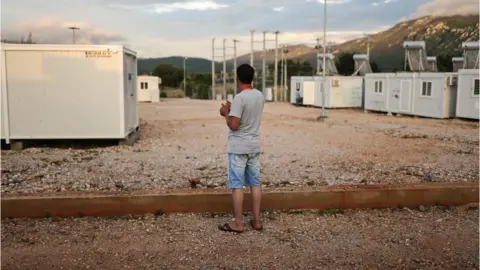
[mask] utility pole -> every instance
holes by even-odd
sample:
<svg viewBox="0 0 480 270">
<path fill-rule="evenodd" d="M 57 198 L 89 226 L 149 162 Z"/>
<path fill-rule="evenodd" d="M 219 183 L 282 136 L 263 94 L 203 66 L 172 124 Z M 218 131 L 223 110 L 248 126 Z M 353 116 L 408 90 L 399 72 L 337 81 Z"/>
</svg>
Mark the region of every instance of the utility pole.
<svg viewBox="0 0 480 270">
<path fill-rule="evenodd" d="M 236 44 L 240 40 L 233 39 L 233 43 L 234 57 L 233 59 L 234 63 L 233 71 L 234 75 L 234 94 L 236 95 L 238 91 L 237 88 L 237 76 L 236 72 L 237 64 L 236 47 L 237 49 Z"/>
<path fill-rule="evenodd" d="M 73 40 L 73 44 L 75 44 L 75 31 L 80 29 L 80 28 L 75 26 L 71 26 L 67 28 L 71 30 L 72 30 L 73 38 L 72 36 Z"/>
<path fill-rule="evenodd" d="M 326 117 L 327 117 L 325 113 L 325 96 L 326 76 L 326 41 L 327 17 L 327 0 L 324 0 L 324 15 L 323 44 L 323 68 L 322 66 L 323 71 L 322 92 L 322 108 L 321 115 L 318 119 L 323 121 Z"/>
<path fill-rule="evenodd" d="M 186 77 L 186 60 L 189 58 L 185 57 L 184 58 L 183 67 L 184 71 L 183 69 L 184 85 L 184 97 L 188 96 L 186 94 L 186 82 L 187 84 Z"/>
<path fill-rule="evenodd" d="M 274 72 L 274 96 L 273 101 L 277 101 L 278 97 L 277 98 L 278 94 L 278 37 L 279 31 L 276 31 L 275 34 L 275 47 Z"/>
<path fill-rule="evenodd" d="M 266 35 L 267 31 L 263 31 L 263 50 L 262 69 L 262 91 L 265 97 L 266 95 Z"/>
<path fill-rule="evenodd" d="M 223 39 L 223 89 L 224 99 L 227 100 L 226 82 L 227 78 L 226 77 L 226 39 Z"/>
<path fill-rule="evenodd" d="M 211 89 L 212 95 L 212 100 L 215 100 L 215 66 L 215 38 L 213 38 L 212 41 L 212 63 L 211 61 L 212 67 L 212 91 Z"/>
</svg>

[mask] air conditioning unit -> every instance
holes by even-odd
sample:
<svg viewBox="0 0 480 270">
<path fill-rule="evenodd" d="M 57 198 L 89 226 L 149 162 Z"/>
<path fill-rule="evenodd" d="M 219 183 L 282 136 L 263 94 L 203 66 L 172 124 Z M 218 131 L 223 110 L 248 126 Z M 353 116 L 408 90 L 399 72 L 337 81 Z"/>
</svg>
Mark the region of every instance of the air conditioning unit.
<svg viewBox="0 0 480 270">
<path fill-rule="evenodd" d="M 333 80 L 332 85 L 334 87 L 339 87 L 340 86 L 339 81 L 340 80 Z"/>
<path fill-rule="evenodd" d="M 457 82 L 457 77 L 455 76 L 448 76 L 447 78 L 447 82 L 449 86 L 456 86 Z"/>
</svg>

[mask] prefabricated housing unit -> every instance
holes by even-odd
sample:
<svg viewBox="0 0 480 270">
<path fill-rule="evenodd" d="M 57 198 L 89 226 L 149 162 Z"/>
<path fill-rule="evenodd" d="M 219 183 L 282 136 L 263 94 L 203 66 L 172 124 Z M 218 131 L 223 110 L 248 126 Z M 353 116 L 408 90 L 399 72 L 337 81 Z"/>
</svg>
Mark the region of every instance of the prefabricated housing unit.
<svg viewBox="0 0 480 270">
<path fill-rule="evenodd" d="M 353 108 L 362 106 L 362 90 L 363 78 L 355 76 L 326 76 L 325 87 L 325 108 Z M 303 82 L 303 105 L 322 107 L 322 97 L 323 77 L 319 76 L 315 76 L 310 80 L 305 79 Z"/>
<path fill-rule="evenodd" d="M 325 56 L 326 64 L 326 74 L 328 74 L 325 78 L 325 108 L 347 108 L 362 107 L 362 91 L 363 81 L 362 77 L 354 76 L 345 76 L 337 75 L 338 73 L 333 62 L 334 56 L 330 53 Z M 293 76 L 291 79 L 291 95 L 290 100 L 292 104 L 299 104 L 318 107 L 322 107 L 322 92 L 324 77 L 322 76 Z M 318 54 L 317 58 L 323 62 L 323 54 Z"/>
<path fill-rule="evenodd" d="M 479 53 L 480 42 L 465 42 L 461 45 L 464 50 L 463 59 L 464 59 L 462 69 L 458 69 L 458 91 L 456 107 L 456 116 L 460 118 L 479 119 L 480 84 L 479 67 L 480 58 Z"/>
<path fill-rule="evenodd" d="M 401 72 L 397 73 L 373 73 L 365 75 L 365 110 L 410 115 L 414 115 L 433 118 L 451 118 L 455 116 L 456 92 L 455 77 L 458 76 L 454 73 L 414 72 Z"/>
<path fill-rule="evenodd" d="M 122 46 L 114 45 L 61 45 L 39 44 L 2 44 L 1 53 L 2 57 L 1 74 L 1 115 L 2 119 L 1 138 L 8 143 L 12 140 L 43 139 L 123 139 L 139 128 L 136 88 L 137 74 L 137 61 L 136 52 Z"/>
<path fill-rule="evenodd" d="M 364 109 L 367 110 L 410 115 L 414 115 L 433 118 L 451 118 L 455 116 L 456 99 L 457 95 L 456 78 L 456 73 L 437 73 L 434 59 L 426 56 L 425 42 L 421 41 L 406 41 L 404 43 L 406 64 L 408 64 L 412 72 L 365 74 L 365 102 Z"/>
<path fill-rule="evenodd" d="M 143 75 L 141 75 L 137 77 L 137 97 L 139 102 L 159 102 L 160 100 L 160 88 L 161 80 L 159 77 L 155 76 Z"/>
<path fill-rule="evenodd" d="M 311 76 L 292 76 L 290 79 L 290 85 L 291 83 L 290 92 L 290 103 L 292 104 L 299 105 L 303 105 L 303 82 L 306 81 L 313 81 L 315 77 Z"/>
<path fill-rule="evenodd" d="M 479 115 L 480 87 L 480 78 L 478 69 L 460 69 L 458 72 L 458 91 L 456 107 L 456 117 L 463 118 L 475 119 L 479 119 Z"/>
</svg>

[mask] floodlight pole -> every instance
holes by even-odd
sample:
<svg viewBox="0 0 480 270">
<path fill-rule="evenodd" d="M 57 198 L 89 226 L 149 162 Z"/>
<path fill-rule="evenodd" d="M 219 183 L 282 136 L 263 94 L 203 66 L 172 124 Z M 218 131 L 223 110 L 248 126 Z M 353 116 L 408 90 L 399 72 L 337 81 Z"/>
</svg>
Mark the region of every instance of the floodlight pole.
<svg viewBox="0 0 480 270">
<path fill-rule="evenodd" d="M 253 68 L 254 62 L 253 64 L 254 60 L 254 34 L 255 30 L 251 30 L 250 32 L 251 36 L 251 45 L 250 60 L 250 64 Z"/>
<path fill-rule="evenodd" d="M 227 100 L 226 82 L 227 78 L 226 77 L 226 39 L 223 39 L 223 85 L 224 99 Z"/>
<path fill-rule="evenodd" d="M 284 90 L 284 97 L 285 101 L 287 99 L 288 87 L 288 73 L 287 75 L 288 67 L 288 61 L 286 54 L 284 56 L 284 70 L 285 68 L 284 75 L 284 80 L 285 86 L 283 92 Z M 286 44 L 285 49 L 286 50 L 288 51 L 288 47 Z"/>
<path fill-rule="evenodd" d="M 266 35 L 267 31 L 263 31 L 263 50 L 262 69 L 262 92 L 266 97 Z"/>
<path fill-rule="evenodd" d="M 281 68 L 280 83 L 281 87 L 280 100 L 283 101 L 284 101 L 284 92 L 283 94 L 284 88 L 284 47 L 282 44 L 281 49 Z"/>
<path fill-rule="evenodd" d="M 322 92 L 322 106 L 321 115 L 318 119 L 323 121 L 326 117 L 327 117 L 325 111 L 325 101 L 326 71 L 326 41 L 327 17 L 327 0 L 324 0 L 324 19 L 323 40 L 323 68 L 322 66 L 323 71 Z"/>
<path fill-rule="evenodd" d="M 212 95 L 212 100 L 215 100 L 215 66 L 215 45 L 214 47 L 215 42 L 215 38 L 213 38 L 212 41 L 212 63 L 211 61 L 212 67 L 212 91 L 211 89 Z"/>
<path fill-rule="evenodd" d="M 318 56 L 316 57 L 317 61 L 316 74 L 318 75 L 320 71 L 320 61 L 318 60 Z M 317 44 L 317 49 L 316 47 L 317 55 L 320 50 L 320 42 L 321 38 L 316 38 Z"/>
<path fill-rule="evenodd" d="M 371 42 L 370 40 L 371 34 L 364 34 L 367 38 L 367 56 L 369 59 L 370 51 L 370 46 Z"/>
<path fill-rule="evenodd" d="M 187 84 L 186 77 L 186 61 L 188 58 L 189 57 L 184 57 L 183 66 L 184 71 L 183 69 L 184 85 L 184 97 L 186 97 L 186 82 Z"/>
<path fill-rule="evenodd" d="M 234 75 L 234 94 L 236 95 L 238 90 L 237 89 L 237 76 L 236 72 L 237 64 L 237 55 L 236 57 L 237 50 L 236 43 L 240 41 L 239 40 L 233 39 L 233 45 L 234 55 L 233 59 L 234 63 L 233 71 Z"/>
<path fill-rule="evenodd" d="M 72 34 L 73 44 L 75 44 L 75 31 L 80 29 L 80 28 L 75 26 L 71 26 L 67 28 L 71 30 L 72 30 Z"/>
<path fill-rule="evenodd" d="M 279 31 L 276 31 L 275 34 L 275 47 L 274 72 L 274 94 L 273 101 L 277 101 L 278 89 L 277 90 L 278 85 L 278 81 L 277 83 L 278 77 L 278 37 Z"/>
</svg>

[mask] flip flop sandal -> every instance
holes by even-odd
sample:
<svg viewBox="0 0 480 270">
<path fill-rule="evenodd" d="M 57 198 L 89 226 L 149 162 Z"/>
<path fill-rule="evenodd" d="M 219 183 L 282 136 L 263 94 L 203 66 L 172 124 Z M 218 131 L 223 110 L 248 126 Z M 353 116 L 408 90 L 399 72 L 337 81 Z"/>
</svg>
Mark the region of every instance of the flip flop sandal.
<svg viewBox="0 0 480 270">
<path fill-rule="evenodd" d="M 251 219 L 250 222 L 249 222 L 251 226 L 254 230 L 261 231 L 263 230 L 263 225 L 259 228 L 255 228 L 254 223 L 253 219 L 252 221 Z"/>
<path fill-rule="evenodd" d="M 228 223 L 224 223 L 226 224 L 220 225 L 218 227 L 220 230 L 228 232 L 243 233 L 243 231 L 236 230 L 231 228 Z"/>
</svg>

